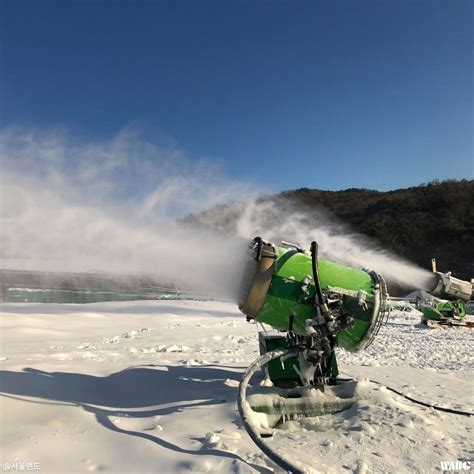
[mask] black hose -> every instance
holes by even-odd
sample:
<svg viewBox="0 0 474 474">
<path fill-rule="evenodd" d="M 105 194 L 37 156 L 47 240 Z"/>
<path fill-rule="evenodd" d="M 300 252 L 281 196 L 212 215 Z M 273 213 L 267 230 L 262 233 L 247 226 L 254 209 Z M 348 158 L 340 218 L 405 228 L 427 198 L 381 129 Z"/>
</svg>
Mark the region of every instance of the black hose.
<svg viewBox="0 0 474 474">
<path fill-rule="evenodd" d="M 388 390 L 399 395 L 408 400 L 412 402 L 428 408 L 431 408 L 435 410 L 457 415 L 464 416 L 474 416 L 474 413 L 445 407 L 442 407 L 431 404 L 415 399 L 392 387 L 386 385 L 378 381 L 370 379 L 366 379 L 370 382 L 380 385 L 384 387 Z M 342 379 L 344 378 L 338 378 L 337 381 L 355 381 L 356 379 L 352 378 Z"/>
<path fill-rule="evenodd" d="M 324 299 L 322 292 L 321 287 L 317 265 L 318 255 L 318 245 L 316 241 L 313 241 L 310 248 L 311 252 L 313 277 L 315 288 L 315 294 L 316 302 L 315 306 L 319 307 L 325 318 L 327 313 Z"/>
<path fill-rule="evenodd" d="M 251 418 L 251 408 L 246 399 L 246 392 L 248 384 L 255 372 L 272 360 L 295 352 L 294 350 L 288 349 L 284 350 L 277 350 L 266 353 L 254 360 L 245 372 L 239 386 L 238 403 L 238 410 L 244 426 L 249 435 L 254 442 L 261 450 L 265 454 L 277 465 L 281 468 L 290 473 L 297 474 L 304 474 L 304 471 L 285 459 L 262 440 L 261 436 L 254 424 Z"/>
</svg>

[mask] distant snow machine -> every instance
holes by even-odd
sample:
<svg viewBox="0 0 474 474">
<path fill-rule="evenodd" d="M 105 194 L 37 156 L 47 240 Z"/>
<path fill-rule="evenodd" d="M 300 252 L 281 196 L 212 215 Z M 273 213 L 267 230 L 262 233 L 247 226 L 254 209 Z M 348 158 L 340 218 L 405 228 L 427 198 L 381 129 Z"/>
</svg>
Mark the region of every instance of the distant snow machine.
<svg viewBox="0 0 474 474">
<path fill-rule="evenodd" d="M 472 304 L 474 285 L 474 279 L 469 282 L 458 279 L 452 276 L 450 272 L 446 273 L 436 272 L 436 260 L 432 258 L 432 268 L 433 272 L 432 287 L 430 292 L 419 290 L 404 297 L 394 298 L 390 298 L 390 305 L 395 307 L 403 305 L 416 309 L 422 313 L 422 324 L 429 326 L 474 327 L 473 323 L 465 320 L 466 315 L 469 314 L 469 309 Z"/>
<path fill-rule="evenodd" d="M 452 326 L 464 326 L 473 327 L 471 323 L 464 321 L 466 314 L 466 303 L 472 299 L 474 286 L 473 281 L 469 282 L 458 279 L 452 276 L 450 272 L 446 273 L 436 272 L 436 260 L 432 258 L 432 270 L 437 279 L 436 284 L 430 295 L 423 297 L 423 294 L 417 297 L 415 304 L 417 309 L 423 313 L 422 322 L 427 325 L 431 322 L 438 324 Z"/>
<path fill-rule="evenodd" d="M 460 301 L 451 301 L 434 298 L 432 299 L 419 299 L 416 303 L 416 308 L 422 312 L 422 323 L 428 326 L 432 323 L 436 325 L 457 326 L 462 326 L 471 327 L 470 322 L 465 322 L 466 311 L 464 302 Z"/>
<path fill-rule="evenodd" d="M 239 307 L 249 320 L 270 325 L 275 330 L 259 332 L 260 356 L 246 370 L 239 387 L 238 407 L 244 426 L 253 440 L 268 457 L 283 469 L 295 473 L 304 472 L 300 467 L 284 458 L 265 441 L 280 424 L 288 420 L 335 413 L 348 409 L 354 402 L 354 382 L 339 380 L 335 349 L 336 345 L 352 352 L 364 349 L 373 341 L 389 312 L 387 285 L 383 277 L 375 271 L 357 269 L 319 258 L 317 242 L 312 242 L 309 253 L 297 245 L 285 242 L 278 247 L 257 237 L 251 242 L 249 260 L 242 277 L 240 303 Z M 453 298 L 465 297 L 473 291 L 464 282 L 447 275 L 435 273 L 432 294 Z M 246 395 L 251 379 L 260 370 L 264 370 L 265 378 L 259 387 L 253 387 L 252 394 Z"/>
</svg>

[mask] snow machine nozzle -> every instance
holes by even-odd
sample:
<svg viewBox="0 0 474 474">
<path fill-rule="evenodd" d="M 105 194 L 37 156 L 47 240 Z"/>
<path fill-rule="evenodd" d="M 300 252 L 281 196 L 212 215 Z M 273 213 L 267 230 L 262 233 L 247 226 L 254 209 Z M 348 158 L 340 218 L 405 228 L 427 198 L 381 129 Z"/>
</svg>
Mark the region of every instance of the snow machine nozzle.
<svg viewBox="0 0 474 474">
<path fill-rule="evenodd" d="M 473 296 L 473 286 L 472 282 L 461 280 L 452 276 L 450 272 L 444 273 L 436 272 L 437 279 L 436 286 L 430 293 L 435 296 L 448 299 L 460 299 L 468 302 Z"/>
<path fill-rule="evenodd" d="M 450 300 L 454 299 L 468 301 L 473 298 L 474 290 L 474 279 L 470 282 L 453 277 L 450 272 L 444 273 L 436 271 L 436 260 L 432 258 L 433 284 L 432 289 L 428 292 L 434 296 Z"/>
<path fill-rule="evenodd" d="M 272 280 L 274 262 L 276 258 L 276 248 L 271 244 L 262 240 L 260 237 L 254 238 L 249 247 L 250 251 L 249 257 L 250 257 L 243 275 L 241 286 L 241 293 L 239 308 L 249 319 L 255 319 L 264 301 Z"/>
</svg>

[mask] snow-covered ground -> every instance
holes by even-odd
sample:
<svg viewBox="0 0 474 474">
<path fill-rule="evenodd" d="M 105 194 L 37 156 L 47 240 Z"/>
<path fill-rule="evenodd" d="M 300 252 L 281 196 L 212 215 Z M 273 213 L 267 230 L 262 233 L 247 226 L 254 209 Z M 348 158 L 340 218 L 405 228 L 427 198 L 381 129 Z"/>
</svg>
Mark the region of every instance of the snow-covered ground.
<svg viewBox="0 0 474 474">
<path fill-rule="evenodd" d="M 100 471 L 115 472 L 273 472 L 275 468 L 252 442 L 241 425 L 236 405 L 237 388 L 243 370 L 258 355 L 257 326 L 249 324 L 234 305 L 216 302 L 177 301 L 149 301 L 77 305 L 55 304 L 4 304 L 1 309 L 0 384 L 1 445 L 0 460 L 4 470 L 23 470 L 39 468 L 44 472 Z M 360 472 L 423 473 L 440 471 L 440 462 L 472 459 L 473 419 L 439 412 L 415 405 L 365 378 L 376 380 L 430 403 L 472 411 L 474 393 L 472 357 L 474 334 L 472 329 L 426 329 L 417 327 L 419 316 L 408 313 L 395 313 L 381 330 L 373 345 L 363 352 L 353 354 L 339 351 L 340 371 L 360 379 L 356 389 L 357 402 L 348 410 L 342 413 L 287 423 L 268 442 L 312 472 Z"/>
</svg>

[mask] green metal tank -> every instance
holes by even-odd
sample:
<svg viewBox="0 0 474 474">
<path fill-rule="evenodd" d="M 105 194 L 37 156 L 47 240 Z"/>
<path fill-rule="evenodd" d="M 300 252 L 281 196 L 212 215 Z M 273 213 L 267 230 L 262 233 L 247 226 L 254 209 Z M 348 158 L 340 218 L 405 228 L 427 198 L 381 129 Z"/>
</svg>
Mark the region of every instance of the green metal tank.
<svg viewBox="0 0 474 474">
<path fill-rule="evenodd" d="M 264 243 L 255 261 L 248 266 L 243 278 L 242 295 L 240 309 L 249 319 L 268 324 L 281 331 L 288 331 L 292 315 L 292 332 L 301 335 L 307 335 L 307 321 L 315 317 L 315 298 L 316 288 L 314 280 L 311 255 L 296 248 L 281 248 L 268 243 Z M 385 310 L 385 302 L 387 295 L 386 285 L 382 277 L 377 273 L 349 267 L 324 259 L 316 259 L 317 269 L 321 289 L 330 302 L 331 298 L 339 300 L 338 312 L 353 318 L 353 324 L 337 333 L 337 345 L 346 349 L 355 351 L 365 347 L 370 343 L 381 325 Z"/>
</svg>

